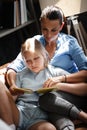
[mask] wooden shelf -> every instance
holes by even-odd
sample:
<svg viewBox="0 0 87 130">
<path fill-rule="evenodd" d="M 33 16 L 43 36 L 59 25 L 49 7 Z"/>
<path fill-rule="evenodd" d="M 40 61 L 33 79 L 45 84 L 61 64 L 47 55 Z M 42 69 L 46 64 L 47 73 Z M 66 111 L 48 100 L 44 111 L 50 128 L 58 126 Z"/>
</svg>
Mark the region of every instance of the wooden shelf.
<svg viewBox="0 0 87 130">
<path fill-rule="evenodd" d="M 10 34 L 14 32 L 27 26 L 35 22 L 35 20 L 30 20 L 32 21 L 29 21 L 25 23 L 14 28 L 4 30 L 0 30 L 0 38 L 1 38 Z"/>
</svg>

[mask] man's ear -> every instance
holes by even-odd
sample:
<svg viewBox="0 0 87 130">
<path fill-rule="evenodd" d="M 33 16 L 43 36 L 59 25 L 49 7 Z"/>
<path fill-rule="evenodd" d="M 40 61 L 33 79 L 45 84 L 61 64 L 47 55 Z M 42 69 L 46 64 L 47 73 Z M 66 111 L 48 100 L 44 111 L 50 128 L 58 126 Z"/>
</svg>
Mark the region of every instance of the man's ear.
<svg viewBox="0 0 87 130">
<path fill-rule="evenodd" d="M 59 31 L 61 31 L 65 23 L 63 21 L 60 27 Z"/>
</svg>

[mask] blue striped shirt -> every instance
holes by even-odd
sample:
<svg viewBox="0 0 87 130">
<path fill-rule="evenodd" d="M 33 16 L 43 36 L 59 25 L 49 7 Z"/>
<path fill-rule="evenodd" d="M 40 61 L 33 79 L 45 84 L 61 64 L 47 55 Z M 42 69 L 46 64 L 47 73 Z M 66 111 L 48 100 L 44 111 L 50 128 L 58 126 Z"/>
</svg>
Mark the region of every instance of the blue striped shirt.
<svg viewBox="0 0 87 130">
<path fill-rule="evenodd" d="M 71 73 L 78 72 L 76 71 L 83 70 L 87 70 L 87 58 L 84 53 L 82 49 L 79 45 L 76 38 L 74 38 L 74 37 L 63 33 L 59 33 L 58 35 L 58 39 L 56 43 L 57 45 L 57 47 L 54 55 L 50 62 L 50 64 L 56 67 L 59 67 Z M 8 67 L 9 68 L 11 68 L 17 72 L 21 71 L 25 66 L 24 62 L 21 56 L 21 52 L 17 57 Z M 41 42 L 45 47 L 46 44 L 45 39 L 43 35 L 37 35 L 33 37 L 35 38 Z"/>
</svg>

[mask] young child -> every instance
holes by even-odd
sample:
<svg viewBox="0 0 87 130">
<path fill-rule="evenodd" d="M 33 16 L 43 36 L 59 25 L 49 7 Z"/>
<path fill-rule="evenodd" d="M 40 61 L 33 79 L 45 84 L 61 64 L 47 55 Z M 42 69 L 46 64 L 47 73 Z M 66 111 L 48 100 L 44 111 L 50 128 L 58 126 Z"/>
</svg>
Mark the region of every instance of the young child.
<svg viewBox="0 0 87 130">
<path fill-rule="evenodd" d="M 48 64 L 49 62 L 49 56 L 47 52 L 43 46 L 40 42 L 33 38 L 29 38 L 31 39 L 27 39 L 21 48 L 21 53 L 26 65 L 26 68 L 21 71 L 22 72 L 17 73 L 16 78 L 16 86 L 14 85 L 10 88 L 13 89 L 15 95 L 17 95 L 16 100 L 15 98 L 16 104 L 15 103 L 12 96 L 6 87 L 0 82 L 0 89 L 3 91 L 0 91 L 0 105 L 1 103 L 0 110 L 0 118 L 1 118 L 14 130 L 18 129 L 19 130 L 57 130 L 58 128 L 64 130 L 65 129 L 70 128 L 68 129 L 74 130 L 74 126 L 72 121 L 68 118 L 70 117 L 73 118 L 73 115 L 77 120 L 77 118 L 83 120 L 81 121 L 87 122 L 87 115 L 85 112 L 81 111 L 74 105 L 63 99 L 59 97 L 56 101 L 58 101 L 57 104 L 57 109 L 59 108 L 60 112 L 61 113 L 58 113 L 56 111 L 56 115 L 59 116 L 59 114 L 61 118 L 65 116 L 65 120 L 61 123 L 60 122 L 58 118 L 58 122 L 59 121 L 56 126 L 56 127 L 48 121 L 48 116 L 46 112 L 40 108 L 39 101 L 39 97 L 41 96 L 37 93 L 36 92 L 31 94 L 25 93 L 24 93 L 20 91 L 16 92 L 14 88 L 16 87 L 24 89 L 25 88 L 34 90 L 34 91 L 43 87 L 44 83 L 48 78 L 57 77 L 57 76 L 66 74 L 68 75 L 69 73 L 59 68 L 54 67 Z M 62 129 L 61 126 L 63 123 L 64 128 Z M 55 115 L 55 111 L 56 109 L 54 109 L 54 115 Z M 63 113 L 63 109 L 67 111 L 65 111 Z M 47 102 L 49 98 L 50 97 L 48 97 Z M 67 115 L 69 116 L 66 117 L 66 114 Z M 70 114 L 70 115 L 67 114 L 71 113 Z"/>
<path fill-rule="evenodd" d="M 24 70 L 17 74 L 17 78 L 16 83 L 17 86 L 23 88 L 28 88 L 34 90 L 34 91 L 42 87 L 43 86 L 45 81 L 49 78 L 67 74 L 67 75 L 70 74 L 62 69 L 54 67 L 50 65 L 48 65 L 49 61 L 49 56 L 47 52 L 41 43 L 37 40 L 33 38 L 26 40 L 26 42 L 22 45 L 21 52 L 22 55 L 27 67 Z M 65 100 L 59 97 L 57 100 L 59 103 L 59 114 L 62 116 L 60 117 L 65 116 L 66 119 L 64 122 L 67 122 L 67 125 L 66 127 L 69 127 L 70 125 L 70 129 L 74 130 L 74 126 L 71 120 L 68 118 L 67 119 L 66 114 L 68 117 L 73 118 L 78 119 L 78 118 L 85 121 L 87 120 L 87 114 L 83 112 L 82 112 L 72 104 Z M 31 110 L 32 107 L 32 113 L 33 111 L 33 105 L 34 105 L 36 109 L 35 111 L 37 111 L 38 106 L 39 108 L 38 103 L 39 97 L 40 95 L 36 93 L 32 93 L 34 94 L 25 94 L 20 96 L 17 101 L 18 101 L 18 104 L 20 104 L 20 109 L 21 111 L 23 106 L 24 109 L 24 106 L 27 112 L 28 110 L 28 109 Z M 58 128 L 61 128 L 61 123 L 57 124 L 59 125 Z M 29 112 L 29 113 L 25 112 L 29 115 L 30 113 L 30 110 Z M 27 104 L 30 103 L 27 107 L 26 103 Z M 63 109 L 65 110 L 63 113 Z M 57 108 L 58 110 L 58 105 Z M 64 113 L 65 115 L 63 115 Z M 65 129 L 65 127 L 63 128 Z M 65 79 L 65 76 L 64 77 Z M 22 104 L 22 107 L 21 106 Z M 54 111 L 55 113 L 55 110 Z M 57 115 L 57 112 L 56 113 Z"/>
</svg>

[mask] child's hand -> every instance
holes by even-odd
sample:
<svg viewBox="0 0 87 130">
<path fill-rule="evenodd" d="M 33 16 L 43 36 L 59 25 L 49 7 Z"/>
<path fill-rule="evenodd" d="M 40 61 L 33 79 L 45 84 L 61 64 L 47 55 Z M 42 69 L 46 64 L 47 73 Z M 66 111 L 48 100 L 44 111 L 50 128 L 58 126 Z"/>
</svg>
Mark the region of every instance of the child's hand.
<svg viewBox="0 0 87 130">
<path fill-rule="evenodd" d="M 43 87 L 45 88 L 52 87 L 61 82 L 60 78 L 56 77 L 51 77 L 53 78 L 49 78 L 46 82 L 45 80 Z"/>
<path fill-rule="evenodd" d="M 19 88 L 15 85 L 12 85 L 12 87 L 11 85 L 9 89 L 11 93 L 14 97 L 14 95 L 18 95 L 18 96 L 22 94 L 24 94 L 24 92 L 22 91 L 17 91 L 13 88 Z"/>
</svg>

